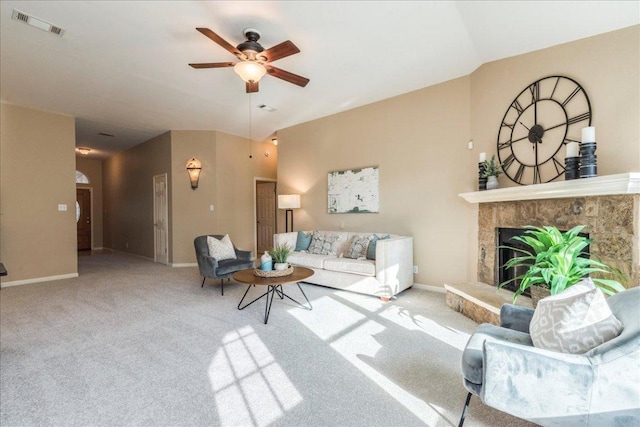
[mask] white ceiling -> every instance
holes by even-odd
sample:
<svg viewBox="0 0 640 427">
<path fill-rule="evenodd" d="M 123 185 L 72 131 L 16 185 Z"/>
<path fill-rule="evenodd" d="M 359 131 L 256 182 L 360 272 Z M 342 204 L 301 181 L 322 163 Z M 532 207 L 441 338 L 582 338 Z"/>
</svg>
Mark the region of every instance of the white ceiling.
<svg viewBox="0 0 640 427">
<path fill-rule="evenodd" d="M 88 157 L 103 158 L 169 130 L 217 130 L 249 138 L 250 134 L 253 139 L 268 139 L 276 130 L 395 96 L 468 74 L 484 63 L 640 23 L 640 1 L 322 1 L 1 1 L 0 93 L 3 102 L 76 116 L 77 146 L 88 146 L 94 150 Z M 193 70 L 187 63 L 235 61 L 234 56 L 195 30 L 196 26 L 209 28 L 235 46 L 244 40 L 243 29 L 253 26 L 263 34 L 260 42 L 266 49 L 288 39 L 295 43 L 302 52 L 275 62 L 275 66 L 311 79 L 304 89 L 268 75 L 261 80 L 259 92 L 249 96 L 241 79 L 230 68 Z M 65 29 L 62 38 L 11 19 L 13 8 Z M 256 107 L 264 103 L 278 111 L 269 113 Z M 113 134 L 113 138 L 97 135 L 101 132 Z"/>
</svg>

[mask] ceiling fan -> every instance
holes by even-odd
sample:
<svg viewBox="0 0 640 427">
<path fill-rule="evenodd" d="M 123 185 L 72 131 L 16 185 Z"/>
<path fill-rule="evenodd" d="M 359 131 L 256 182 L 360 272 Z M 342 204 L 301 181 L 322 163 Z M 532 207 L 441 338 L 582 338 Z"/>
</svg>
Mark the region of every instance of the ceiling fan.
<svg viewBox="0 0 640 427">
<path fill-rule="evenodd" d="M 243 33 L 247 40 L 235 47 L 208 28 L 195 28 L 200 32 L 237 57 L 240 61 L 236 62 L 202 63 L 191 63 L 190 66 L 197 69 L 208 68 L 218 68 L 233 67 L 235 72 L 246 82 L 246 93 L 258 92 L 260 78 L 266 74 L 279 78 L 293 84 L 304 87 L 308 84 L 309 79 L 273 66 L 271 62 L 301 52 L 292 42 L 288 40 L 266 50 L 258 43 L 261 35 L 258 30 L 251 28 L 244 29 Z"/>
</svg>

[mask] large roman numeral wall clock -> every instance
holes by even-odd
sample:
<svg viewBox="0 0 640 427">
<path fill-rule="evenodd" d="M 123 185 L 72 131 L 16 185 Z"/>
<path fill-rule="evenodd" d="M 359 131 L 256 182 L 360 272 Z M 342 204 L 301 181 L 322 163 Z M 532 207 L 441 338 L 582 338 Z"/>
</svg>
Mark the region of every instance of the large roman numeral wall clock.
<svg viewBox="0 0 640 427">
<path fill-rule="evenodd" d="M 590 126 L 592 115 L 590 102 L 586 92 L 580 84 L 571 78 L 563 76 L 550 76 L 535 81 L 521 91 L 508 107 L 500 125 L 497 141 L 498 158 L 505 174 L 514 182 L 522 185 L 549 182 L 564 174 L 565 145 L 571 142 L 581 142 L 581 128 Z"/>
</svg>

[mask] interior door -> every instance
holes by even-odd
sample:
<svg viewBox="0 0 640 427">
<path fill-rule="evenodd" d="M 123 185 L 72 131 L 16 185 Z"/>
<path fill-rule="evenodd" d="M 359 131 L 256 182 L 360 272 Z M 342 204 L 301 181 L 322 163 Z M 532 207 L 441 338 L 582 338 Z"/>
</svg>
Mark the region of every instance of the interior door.
<svg viewBox="0 0 640 427">
<path fill-rule="evenodd" d="M 83 188 L 79 188 L 76 190 L 77 196 L 76 212 L 77 224 L 77 250 L 91 250 L 91 194 L 89 189 Z"/>
<path fill-rule="evenodd" d="M 273 245 L 273 236 L 275 232 L 276 220 L 276 216 L 275 212 L 276 206 L 276 182 L 256 182 L 256 193 L 257 249 L 258 255 L 271 249 Z"/>
<path fill-rule="evenodd" d="M 154 257 L 155 262 L 163 264 L 168 264 L 168 213 L 167 190 L 167 174 L 155 175 L 153 179 L 154 191 Z"/>
</svg>

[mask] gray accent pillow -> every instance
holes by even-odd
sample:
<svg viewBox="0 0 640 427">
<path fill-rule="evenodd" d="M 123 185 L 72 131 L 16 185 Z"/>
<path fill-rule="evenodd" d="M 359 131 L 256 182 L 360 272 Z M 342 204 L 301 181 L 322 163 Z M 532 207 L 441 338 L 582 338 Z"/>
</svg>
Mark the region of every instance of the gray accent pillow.
<svg viewBox="0 0 640 427">
<path fill-rule="evenodd" d="M 533 344 L 537 347 L 565 353 L 582 354 L 618 336 L 622 330 L 622 324 L 612 313 L 601 290 L 594 285 L 591 279 L 587 278 L 558 294 L 547 297 L 539 301 L 530 324 L 530 333 Z"/>
<path fill-rule="evenodd" d="M 207 236 L 207 243 L 209 250 L 209 255 L 219 261 L 227 259 L 237 259 L 233 243 L 228 235 L 226 235 L 220 240 L 211 236 Z"/>
<path fill-rule="evenodd" d="M 335 255 L 334 244 L 338 239 L 338 235 L 326 235 L 322 234 L 317 231 L 314 231 L 308 250 L 308 252 L 312 254 L 329 255 Z"/>
<path fill-rule="evenodd" d="M 365 257 L 370 240 L 370 236 L 365 236 L 355 235 L 352 239 L 347 250 L 345 252 L 343 257 L 348 258 L 356 259 Z"/>
</svg>

